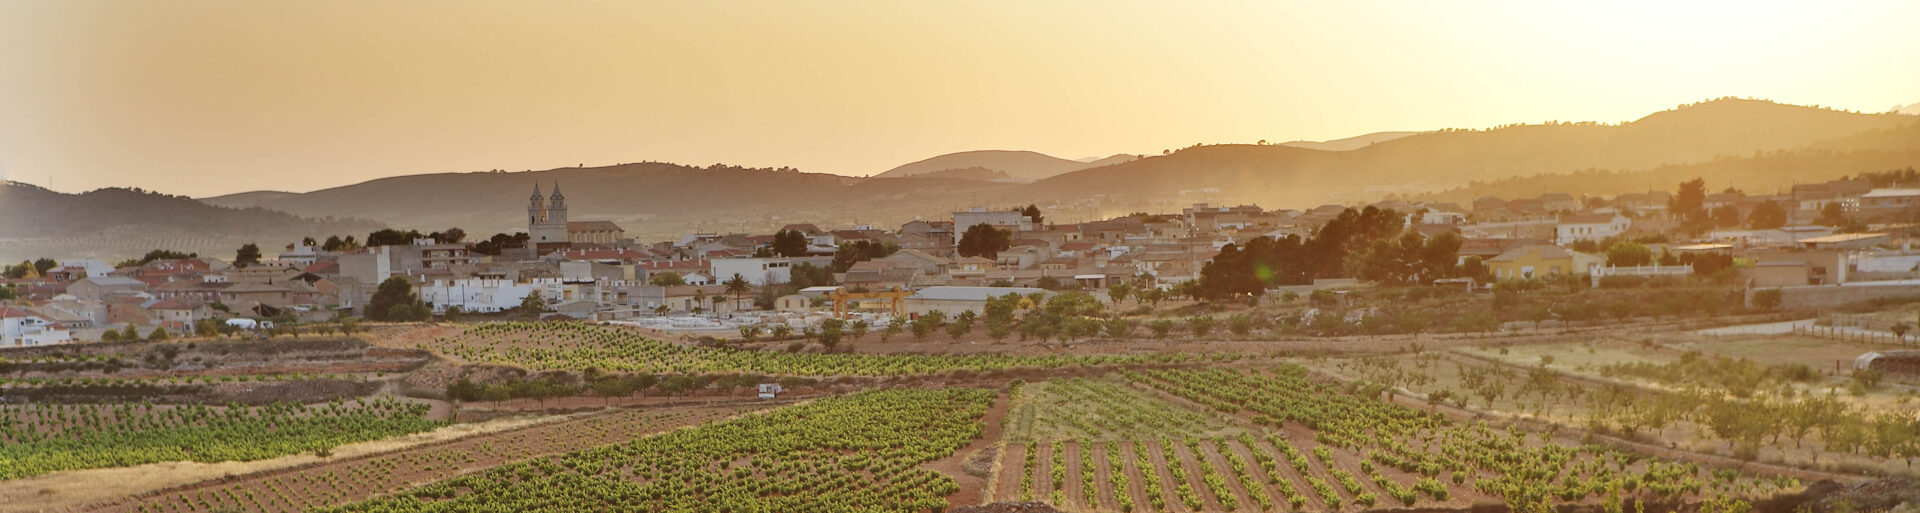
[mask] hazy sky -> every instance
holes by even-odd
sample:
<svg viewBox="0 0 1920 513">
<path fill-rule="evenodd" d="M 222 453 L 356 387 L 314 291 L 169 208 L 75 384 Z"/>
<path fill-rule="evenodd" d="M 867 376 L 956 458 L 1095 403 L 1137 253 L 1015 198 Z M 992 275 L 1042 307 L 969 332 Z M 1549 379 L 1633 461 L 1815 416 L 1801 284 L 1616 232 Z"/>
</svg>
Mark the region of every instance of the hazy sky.
<svg viewBox="0 0 1920 513">
<path fill-rule="evenodd" d="M 1755 97 L 1873 112 L 1920 101 L 1920 2 L 1808 2 L 1120 1 L 680 1 L 668 2 L 146 1 L 0 0 L 0 177 L 72 191 L 128 185 L 197 196 L 261 189 L 305 191 L 390 175 L 494 169 L 519 170 L 651 160 L 703 165 L 718 162 L 861 175 L 942 153 L 975 149 L 1029 149 L 1067 158 L 1157 152 L 1190 144 L 1336 138 L 1374 131 L 1488 126 L 1549 120 L 1626 121 L 1680 104 L 1722 96 Z"/>
</svg>

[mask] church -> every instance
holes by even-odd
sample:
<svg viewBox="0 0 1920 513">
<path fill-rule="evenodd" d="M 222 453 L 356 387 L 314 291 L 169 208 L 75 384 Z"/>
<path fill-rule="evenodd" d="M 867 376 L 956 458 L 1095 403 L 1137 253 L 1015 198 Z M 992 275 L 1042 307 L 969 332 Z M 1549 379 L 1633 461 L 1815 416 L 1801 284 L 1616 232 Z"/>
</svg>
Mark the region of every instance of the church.
<svg viewBox="0 0 1920 513">
<path fill-rule="evenodd" d="M 596 244 L 613 247 L 625 244 L 624 230 L 610 221 L 596 221 L 570 222 L 564 195 L 556 181 L 550 196 L 543 196 L 537 183 L 529 200 L 528 211 L 528 228 L 529 242 L 539 255 L 578 244 Z"/>
</svg>

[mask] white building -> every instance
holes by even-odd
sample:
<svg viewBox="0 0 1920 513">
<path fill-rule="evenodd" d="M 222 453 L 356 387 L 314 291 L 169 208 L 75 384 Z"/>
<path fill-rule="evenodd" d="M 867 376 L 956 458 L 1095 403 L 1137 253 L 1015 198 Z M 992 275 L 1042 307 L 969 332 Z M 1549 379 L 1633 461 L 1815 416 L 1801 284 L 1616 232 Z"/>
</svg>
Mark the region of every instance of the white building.
<svg viewBox="0 0 1920 513">
<path fill-rule="evenodd" d="M 968 228 L 976 225 L 985 224 L 1001 229 L 1012 231 L 1033 231 L 1032 219 L 1025 216 L 1020 212 L 1009 210 L 1000 210 L 990 211 L 980 207 L 974 207 L 967 211 L 953 212 L 953 230 L 954 244 L 958 245 Z"/>
<path fill-rule="evenodd" d="M 16 308 L 0 307 L 0 347 L 30 347 L 66 343 L 71 341 L 71 335 L 67 328 L 43 317 Z"/>
<path fill-rule="evenodd" d="M 1616 214 L 1581 214 L 1562 217 L 1556 227 L 1557 241 L 1563 243 L 1585 240 L 1597 241 L 1626 233 L 1631 224 L 1630 219 Z"/>
<path fill-rule="evenodd" d="M 722 258 L 709 261 L 712 279 L 721 282 L 729 281 L 736 273 L 755 286 L 762 286 L 772 284 L 783 284 L 791 281 L 791 260 L 784 258 Z"/>
<path fill-rule="evenodd" d="M 442 280 L 436 279 L 433 283 L 421 286 L 419 292 L 421 300 L 432 306 L 434 313 L 443 313 L 450 307 L 457 306 L 467 312 L 493 313 L 518 307 L 527 295 L 535 293 L 535 285 L 525 283 L 516 283 L 511 280 L 470 278 L 466 279 Z"/>
</svg>

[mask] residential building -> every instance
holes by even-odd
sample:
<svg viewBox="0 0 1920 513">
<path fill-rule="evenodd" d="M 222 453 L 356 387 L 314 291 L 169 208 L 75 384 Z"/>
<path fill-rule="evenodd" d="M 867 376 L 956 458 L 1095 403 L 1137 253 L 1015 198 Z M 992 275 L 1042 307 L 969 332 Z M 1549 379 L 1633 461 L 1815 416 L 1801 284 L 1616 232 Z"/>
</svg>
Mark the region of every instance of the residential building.
<svg viewBox="0 0 1920 513">
<path fill-rule="evenodd" d="M 1604 257 L 1576 252 L 1554 245 L 1530 245 L 1511 249 L 1485 262 L 1495 279 L 1530 279 L 1573 274 L 1581 276 L 1589 275 L 1593 266 L 1604 265 Z"/>
<path fill-rule="evenodd" d="M 0 307 L 0 347 L 31 347 L 66 343 L 71 341 L 71 335 L 67 328 L 44 317 L 17 308 L 7 307 Z"/>
<path fill-rule="evenodd" d="M 1625 234 L 1631 225 L 1631 220 L 1618 214 L 1576 214 L 1562 216 L 1556 227 L 1556 240 L 1562 244 L 1584 240 L 1596 241 Z"/>
</svg>

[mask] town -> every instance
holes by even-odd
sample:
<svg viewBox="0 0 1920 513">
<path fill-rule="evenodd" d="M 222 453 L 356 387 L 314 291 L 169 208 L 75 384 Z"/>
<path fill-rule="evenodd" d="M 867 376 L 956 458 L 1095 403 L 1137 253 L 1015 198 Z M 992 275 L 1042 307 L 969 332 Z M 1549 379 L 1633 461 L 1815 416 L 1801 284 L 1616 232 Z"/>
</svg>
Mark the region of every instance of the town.
<svg viewBox="0 0 1920 513">
<path fill-rule="evenodd" d="M 525 231 L 472 241 L 458 227 L 435 232 L 384 230 L 363 236 L 329 234 L 288 243 L 270 259 L 251 243 L 230 258 L 180 254 L 163 248 L 116 265 L 97 260 L 45 258 L 8 266 L 4 290 L 11 300 L 0 345 L 15 346 L 264 332 L 291 333 L 344 322 L 505 317 L 619 322 L 654 329 L 705 335 L 816 330 L 827 319 L 855 320 L 874 327 L 933 314 L 981 314 L 989 297 L 1082 290 L 1108 305 L 1134 298 L 1275 301 L 1320 291 L 1340 294 L 1367 284 L 1455 286 L 1463 291 L 1490 292 L 1503 282 L 1580 282 L 1592 287 L 1638 287 L 1649 281 L 1725 284 L 1729 306 L 1752 309 L 1811 308 L 1920 294 L 1920 254 L 1908 242 L 1920 203 L 1920 177 L 1909 169 L 1794 187 L 1774 195 L 1709 190 L 1698 180 L 1667 190 L 1603 198 L 1553 192 L 1530 198 L 1481 197 L 1469 205 L 1391 200 L 1356 206 L 1324 205 L 1302 210 L 1196 204 L 1177 213 L 1143 213 L 1084 223 L 1050 223 L 1041 208 L 972 208 L 939 220 L 916 220 L 897 227 L 790 225 L 768 234 L 688 233 L 673 241 L 635 241 L 611 221 L 571 220 L 561 184 L 531 186 Z M 1254 280 L 1239 256 L 1254 248 L 1294 248 L 1263 256 L 1271 272 Z M 1561 321 L 1594 321 L 1592 312 L 1548 312 Z M 1341 321 L 1358 325 L 1379 311 L 1362 309 Z"/>
</svg>

